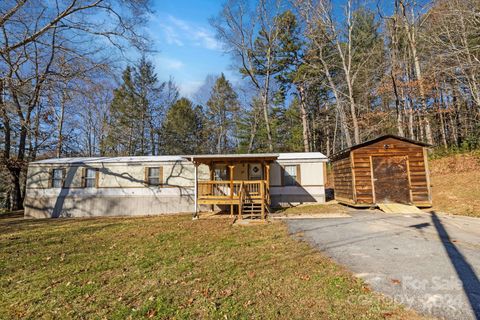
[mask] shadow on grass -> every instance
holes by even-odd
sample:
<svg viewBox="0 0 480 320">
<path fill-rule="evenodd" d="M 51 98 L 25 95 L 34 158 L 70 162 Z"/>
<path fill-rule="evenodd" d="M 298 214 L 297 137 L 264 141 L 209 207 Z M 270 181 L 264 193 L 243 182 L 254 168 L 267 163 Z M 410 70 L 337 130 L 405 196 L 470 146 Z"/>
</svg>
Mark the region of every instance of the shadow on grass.
<svg viewBox="0 0 480 320">
<path fill-rule="evenodd" d="M 103 229 L 117 225 L 116 219 L 124 219 L 124 217 L 110 217 L 106 219 L 102 217 L 65 218 L 61 219 L 37 219 L 29 217 L 25 217 L 23 211 L 17 211 L 0 215 L 0 234 L 4 235 L 44 227 L 52 228 L 68 226 L 70 230 L 65 230 L 65 232 L 73 231 L 78 232 L 83 232 L 91 230 L 95 230 L 99 231 Z M 86 221 L 89 223 L 85 225 Z"/>
<path fill-rule="evenodd" d="M 18 210 L 20 211 L 14 211 L 3 213 L 0 214 L 0 223 L 5 220 L 23 218 L 24 214 L 24 211 L 22 210 Z"/>
</svg>

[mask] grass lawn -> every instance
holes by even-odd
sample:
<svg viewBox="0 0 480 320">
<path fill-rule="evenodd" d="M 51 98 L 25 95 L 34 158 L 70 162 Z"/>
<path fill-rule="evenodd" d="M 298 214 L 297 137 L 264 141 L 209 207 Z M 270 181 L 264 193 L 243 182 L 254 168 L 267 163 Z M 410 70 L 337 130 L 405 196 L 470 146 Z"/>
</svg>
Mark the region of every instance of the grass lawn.
<svg viewBox="0 0 480 320">
<path fill-rule="evenodd" d="M 316 318 L 408 319 L 417 318 L 416 314 L 383 300 L 347 271 L 311 248 L 304 242 L 291 239 L 283 223 L 243 227 L 230 225 L 228 220 L 218 219 L 191 220 L 190 216 L 37 220 L 27 220 L 2 214 L 0 221 L 0 318 L 114 318 L 121 319 L 130 318 L 185 319 L 189 318 L 240 319 L 260 318 L 269 319 Z"/>
</svg>

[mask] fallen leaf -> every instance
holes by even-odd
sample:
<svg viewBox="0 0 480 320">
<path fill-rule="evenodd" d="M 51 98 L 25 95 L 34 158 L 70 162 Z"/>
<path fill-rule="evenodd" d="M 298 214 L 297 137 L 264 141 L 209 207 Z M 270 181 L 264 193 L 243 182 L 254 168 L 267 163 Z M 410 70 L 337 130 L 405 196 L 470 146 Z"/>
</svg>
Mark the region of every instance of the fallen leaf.
<svg viewBox="0 0 480 320">
<path fill-rule="evenodd" d="M 152 309 L 148 311 L 147 316 L 148 318 L 152 318 L 156 316 L 156 310 Z"/>
<path fill-rule="evenodd" d="M 301 278 L 300 279 L 307 281 L 310 280 L 310 276 L 308 275 L 303 275 L 299 277 Z"/>
</svg>

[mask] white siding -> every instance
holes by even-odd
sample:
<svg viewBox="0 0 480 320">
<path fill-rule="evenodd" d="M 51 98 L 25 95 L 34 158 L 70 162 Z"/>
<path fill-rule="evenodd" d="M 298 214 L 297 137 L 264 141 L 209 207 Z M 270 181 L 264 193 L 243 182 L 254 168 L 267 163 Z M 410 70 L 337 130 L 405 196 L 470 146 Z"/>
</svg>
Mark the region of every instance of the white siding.
<svg viewBox="0 0 480 320">
<path fill-rule="evenodd" d="M 80 160 L 62 162 L 59 160 L 34 163 L 29 166 L 27 178 L 27 187 L 25 203 L 25 214 L 37 217 L 124 215 L 150 215 L 193 211 L 194 166 L 191 162 L 173 157 L 159 161 L 154 161 L 150 158 L 142 164 L 137 157 L 125 162 L 115 162 L 110 158 L 96 158 L 82 163 Z M 323 170 L 324 159 L 298 159 L 299 153 L 289 157 L 282 154 L 284 159 L 271 164 L 270 175 L 272 205 L 288 205 L 307 202 L 323 202 L 325 198 Z M 282 174 L 281 165 L 300 165 L 301 175 L 301 186 L 282 187 Z M 146 186 L 145 181 L 145 167 L 162 167 L 162 186 Z M 82 176 L 84 168 L 98 168 L 98 188 L 82 188 Z M 65 188 L 49 188 L 50 172 L 54 168 L 65 169 Z M 235 179 L 248 179 L 248 166 L 244 164 L 237 164 L 235 170 Z M 208 165 L 201 165 L 198 170 L 199 180 L 210 180 Z"/>
</svg>

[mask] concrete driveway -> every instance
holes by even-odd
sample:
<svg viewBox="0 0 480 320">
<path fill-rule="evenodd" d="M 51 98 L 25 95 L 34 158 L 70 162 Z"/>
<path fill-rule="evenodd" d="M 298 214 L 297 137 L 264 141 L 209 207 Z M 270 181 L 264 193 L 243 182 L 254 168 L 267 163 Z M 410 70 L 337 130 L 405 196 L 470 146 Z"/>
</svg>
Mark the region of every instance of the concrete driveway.
<svg viewBox="0 0 480 320">
<path fill-rule="evenodd" d="M 423 314 L 449 319 L 480 319 L 480 219 L 436 214 L 386 214 L 378 211 L 367 210 L 352 212 L 351 217 L 286 220 L 291 234 L 301 235 L 327 255 L 339 263 L 345 265 L 358 276 L 362 278 L 375 290 L 385 294 L 388 299 L 405 305 Z"/>
</svg>

